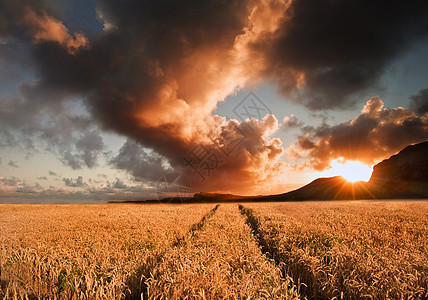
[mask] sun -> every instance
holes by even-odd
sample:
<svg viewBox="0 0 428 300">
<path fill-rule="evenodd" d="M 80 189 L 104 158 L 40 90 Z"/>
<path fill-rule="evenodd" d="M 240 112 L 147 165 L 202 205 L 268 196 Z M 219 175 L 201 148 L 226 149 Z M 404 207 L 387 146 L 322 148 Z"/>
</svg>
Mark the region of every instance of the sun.
<svg viewBox="0 0 428 300">
<path fill-rule="evenodd" d="M 331 163 L 331 169 L 324 171 L 322 175 L 331 176 L 342 176 L 346 180 L 350 182 L 363 181 L 369 181 L 372 173 L 372 168 L 369 166 L 358 161 L 347 161 L 343 162 L 342 160 L 336 160 Z"/>
</svg>

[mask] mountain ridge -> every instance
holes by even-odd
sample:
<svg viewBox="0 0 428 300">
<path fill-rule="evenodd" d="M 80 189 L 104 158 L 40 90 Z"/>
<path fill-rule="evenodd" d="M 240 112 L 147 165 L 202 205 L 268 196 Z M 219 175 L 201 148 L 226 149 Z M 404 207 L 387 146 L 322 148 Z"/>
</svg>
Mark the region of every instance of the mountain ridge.
<svg viewBox="0 0 428 300">
<path fill-rule="evenodd" d="M 193 197 L 183 198 L 168 198 L 157 200 L 135 201 L 124 201 L 132 203 L 190 203 L 213 202 L 237 202 L 250 201 L 254 202 L 283 201 L 332 200 L 377 199 L 428 199 L 428 140 L 421 143 L 410 145 L 390 157 L 375 165 L 370 180 L 367 182 L 362 181 L 350 182 L 339 176 L 323 178 L 317 178 L 310 183 L 295 190 L 280 194 L 260 196 L 243 196 L 239 195 L 203 192 L 195 193 Z"/>
<path fill-rule="evenodd" d="M 364 199 L 407 199 L 428 198 L 428 141 L 408 146 L 389 158 L 384 160 L 373 167 L 373 172 L 368 182 L 358 181 L 352 183 L 339 176 L 324 178 L 317 178 L 310 183 L 298 189 L 285 193 L 275 195 L 244 197 L 235 195 L 231 200 L 268 201 L 294 201 L 317 200 L 341 200 Z M 194 198 L 199 198 L 196 193 Z M 226 200 L 227 196 L 222 199 Z"/>
</svg>

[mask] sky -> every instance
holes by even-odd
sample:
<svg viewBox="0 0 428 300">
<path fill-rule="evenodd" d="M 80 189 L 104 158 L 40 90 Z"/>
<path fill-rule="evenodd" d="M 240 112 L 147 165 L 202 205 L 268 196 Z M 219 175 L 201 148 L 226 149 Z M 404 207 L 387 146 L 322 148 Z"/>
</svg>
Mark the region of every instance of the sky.
<svg viewBox="0 0 428 300">
<path fill-rule="evenodd" d="M 135 199 L 152 199 L 175 193 L 215 192 L 251 195 L 282 193 L 303 185 L 319 177 L 365 173 L 367 181 L 373 165 L 396 153 L 408 145 L 428 140 L 428 1 L 414 0 L 411 5 L 402 1 L 332 0 L 232 0 L 228 1 L 60 0 L 0 0 L 0 202 L 40 202 L 47 201 L 82 202 Z"/>
</svg>

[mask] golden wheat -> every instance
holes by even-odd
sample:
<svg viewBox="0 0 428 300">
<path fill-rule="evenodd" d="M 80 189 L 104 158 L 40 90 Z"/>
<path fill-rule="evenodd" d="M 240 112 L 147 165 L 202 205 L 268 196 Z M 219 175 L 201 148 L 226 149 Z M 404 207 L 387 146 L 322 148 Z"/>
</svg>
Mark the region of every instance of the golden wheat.
<svg viewBox="0 0 428 300">
<path fill-rule="evenodd" d="M 300 299 L 290 277 L 281 278 L 280 270 L 272 261 L 263 256 L 258 245 L 244 219 L 240 214 L 236 205 L 223 204 L 212 217 L 206 220 L 199 230 L 190 231 L 184 239 L 180 241 L 165 254 L 160 262 L 154 269 L 148 285 L 148 295 L 150 299 L 181 299 L 185 298 L 196 299 Z"/>
<path fill-rule="evenodd" d="M 245 211 L 249 216 L 253 215 L 264 244 L 275 257 L 276 261 L 284 263 L 286 271 L 293 276 L 296 282 L 300 281 L 308 287 L 301 292 L 310 298 L 339 299 L 424 299 L 428 297 L 428 202 L 366 201 L 356 201 L 354 202 L 319 202 L 260 204 L 252 204 L 246 205 L 250 210 Z"/>
<path fill-rule="evenodd" d="M 267 299 L 298 299 L 302 297 L 322 299 L 422 299 L 427 297 L 428 273 L 427 237 L 428 227 L 428 202 L 392 202 L 356 201 L 352 202 L 257 203 L 249 203 L 239 207 L 235 204 L 141 205 L 118 204 L 112 205 L 0 205 L 0 299 Z"/>
<path fill-rule="evenodd" d="M 0 255 L 0 296 L 4 299 L 153 299 L 216 299 L 298 299 L 298 295 L 290 277 L 281 277 L 279 268 L 262 254 L 258 245 L 244 219 L 239 213 L 236 205 L 225 205 L 219 209 L 211 204 L 195 205 L 104 205 L 22 206 L 0 205 L 1 250 Z"/>
<path fill-rule="evenodd" d="M 26 205 L 0 205 L 0 296 L 5 299 L 47 298 L 52 299 L 118 299 L 130 294 L 136 277 L 141 276 L 141 268 L 150 269 L 158 252 L 164 252 L 164 248 L 186 232 L 189 226 L 197 222 L 213 205 Z M 140 265 L 140 271 L 135 267 Z"/>
</svg>

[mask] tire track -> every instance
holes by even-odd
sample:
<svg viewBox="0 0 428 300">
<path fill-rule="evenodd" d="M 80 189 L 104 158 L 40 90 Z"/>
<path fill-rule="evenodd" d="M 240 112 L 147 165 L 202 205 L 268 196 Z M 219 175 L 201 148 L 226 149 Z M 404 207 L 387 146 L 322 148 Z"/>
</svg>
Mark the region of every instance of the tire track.
<svg viewBox="0 0 428 300">
<path fill-rule="evenodd" d="M 152 270 L 153 274 L 147 281 L 149 299 L 300 299 L 290 277 L 282 278 L 281 271 L 272 260 L 268 259 L 263 255 L 257 242 L 254 238 L 250 228 L 245 223 L 245 217 L 241 216 L 236 205 L 224 205 L 215 213 L 208 213 L 206 218 L 195 224 L 187 234 L 185 239 L 167 253 L 161 262 Z"/>
<path fill-rule="evenodd" d="M 309 299 L 330 299 L 330 297 L 324 293 L 321 288 L 309 267 L 305 264 L 299 261 L 294 260 L 281 250 L 280 246 L 273 236 L 268 232 L 264 230 L 259 217 L 255 215 L 254 211 L 252 209 L 244 207 L 243 205 L 238 205 L 239 209 L 242 215 L 246 216 L 246 223 L 251 229 L 256 240 L 261 248 L 261 251 L 269 258 L 273 259 L 275 263 L 281 270 L 282 278 L 291 277 L 296 284 L 298 292 L 302 297 L 306 297 Z"/>
<path fill-rule="evenodd" d="M 189 236 L 193 237 L 196 231 L 201 230 L 205 223 L 214 215 L 218 208 L 219 208 L 220 204 L 218 204 L 213 208 L 206 214 L 202 217 L 200 221 L 196 223 L 191 226 L 187 233 L 180 237 L 177 237 L 176 241 L 172 244 L 173 247 L 177 247 L 181 245 L 186 239 Z"/>
<path fill-rule="evenodd" d="M 129 289 L 126 291 L 125 300 L 137 300 L 148 299 L 148 282 L 154 279 L 153 276 L 152 271 L 158 264 L 162 262 L 164 258 L 167 251 L 165 248 L 164 250 L 148 257 L 142 266 L 138 267 L 135 275 L 130 278 L 126 281 L 126 285 Z M 199 222 L 193 224 L 185 234 L 178 238 L 171 245 L 172 249 L 181 246 L 188 238 L 192 238 L 196 232 L 202 229 L 205 224 L 209 219 L 213 217 L 218 208 L 219 208 L 220 204 L 218 204 L 204 215 Z"/>
</svg>

